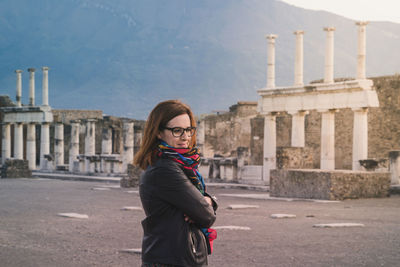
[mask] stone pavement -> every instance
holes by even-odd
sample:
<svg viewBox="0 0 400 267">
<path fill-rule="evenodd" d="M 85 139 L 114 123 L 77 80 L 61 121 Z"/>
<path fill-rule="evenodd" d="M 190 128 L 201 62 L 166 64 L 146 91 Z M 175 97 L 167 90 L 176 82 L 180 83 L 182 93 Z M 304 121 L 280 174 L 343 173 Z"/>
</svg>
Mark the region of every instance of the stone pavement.
<svg viewBox="0 0 400 267">
<path fill-rule="evenodd" d="M 386 266 L 400 266 L 400 195 L 393 195 L 389 198 L 336 201 L 316 201 L 308 200 L 268 198 L 268 193 L 260 190 L 238 188 L 221 184 L 210 184 L 208 191 L 218 197 L 220 206 L 214 227 L 218 232 L 218 238 L 214 243 L 214 254 L 209 257 L 209 266 Z M 140 251 L 142 232 L 140 222 L 144 217 L 137 188 L 120 188 L 116 182 L 94 182 L 36 178 L 34 179 L 0 179 L 0 266 L 140 266 Z"/>
</svg>

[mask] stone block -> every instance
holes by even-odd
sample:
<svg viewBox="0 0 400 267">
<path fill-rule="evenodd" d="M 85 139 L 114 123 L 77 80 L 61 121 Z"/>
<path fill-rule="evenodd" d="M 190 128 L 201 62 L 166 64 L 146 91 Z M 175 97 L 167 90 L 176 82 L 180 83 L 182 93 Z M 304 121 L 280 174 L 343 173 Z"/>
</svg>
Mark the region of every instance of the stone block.
<svg viewBox="0 0 400 267">
<path fill-rule="evenodd" d="M 313 168 L 313 153 L 312 149 L 305 147 L 277 147 L 276 153 L 277 167 L 279 169 L 309 169 Z"/>
<path fill-rule="evenodd" d="M 137 187 L 139 184 L 139 180 L 141 173 L 142 175 L 143 170 L 138 167 L 131 164 L 128 164 L 128 175 L 127 177 L 123 177 L 120 181 L 120 186 L 124 188 L 135 187 Z"/>
<path fill-rule="evenodd" d="M 15 159 L 7 159 L 5 163 L 3 164 L 1 172 L 1 177 L 4 178 L 31 178 L 32 176 L 32 172 L 29 168 L 28 162 L 27 160 Z"/>
<path fill-rule="evenodd" d="M 337 170 L 330 171 L 311 169 L 306 170 L 294 169 L 278 169 L 271 170 L 270 191 L 270 196 L 277 197 L 283 197 L 313 199 L 340 200 L 347 199 L 385 197 L 389 196 L 390 182 L 390 173 L 386 172 L 365 172 L 359 171 Z"/>
</svg>

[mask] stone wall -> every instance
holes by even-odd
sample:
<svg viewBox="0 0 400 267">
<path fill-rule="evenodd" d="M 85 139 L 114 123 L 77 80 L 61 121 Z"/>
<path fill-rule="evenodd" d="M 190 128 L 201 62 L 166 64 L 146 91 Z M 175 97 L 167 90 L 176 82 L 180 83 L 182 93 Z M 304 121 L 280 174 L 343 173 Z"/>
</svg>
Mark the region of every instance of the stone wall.
<svg viewBox="0 0 400 267">
<path fill-rule="evenodd" d="M 205 141 L 202 152 L 205 157 L 214 157 L 216 154 L 224 157 L 229 157 L 236 156 L 236 151 L 237 147 L 250 147 L 250 143 L 252 138 L 251 133 L 252 129 L 251 124 L 251 119 L 257 115 L 256 106 L 257 108 L 257 102 L 237 102 L 239 103 L 230 107 L 230 111 L 222 114 L 216 114 L 205 116 L 203 119 L 205 128 L 204 133 L 205 137 Z"/>
<path fill-rule="evenodd" d="M 362 198 L 385 197 L 389 197 L 390 179 L 390 173 L 386 172 L 358 172 L 346 170 L 325 171 L 321 170 L 299 170 L 277 169 L 271 170 L 270 187 L 270 195 L 276 197 L 304 198 L 309 199 L 317 199 L 336 200 Z"/>
<path fill-rule="evenodd" d="M 8 159 L 2 167 L 1 172 L 1 177 L 4 178 L 32 178 L 32 173 L 30 169 L 29 171 L 28 161 L 26 160 Z"/>
</svg>

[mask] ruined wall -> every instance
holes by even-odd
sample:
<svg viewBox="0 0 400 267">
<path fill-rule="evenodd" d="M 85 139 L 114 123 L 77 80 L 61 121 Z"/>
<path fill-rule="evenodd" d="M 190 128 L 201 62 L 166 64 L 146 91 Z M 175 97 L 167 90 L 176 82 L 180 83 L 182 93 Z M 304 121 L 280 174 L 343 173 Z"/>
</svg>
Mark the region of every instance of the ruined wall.
<svg viewBox="0 0 400 267">
<path fill-rule="evenodd" d="M 251 119 L 257 115 L 256 106 L 257 108 L 257 102 L 237 102 L 239 103 L 231 107 L 229 112 L 222 114 L 208 115 L 201 119 L 204 121 L 204 136 L 203 153 L 204 157 L 212 157 L 215 155 L 219 155 L 226 157 L 235 156 L 237 147 L 250 147 L 250 143 L 252 138 L 251 133 Z"/>
</svg>

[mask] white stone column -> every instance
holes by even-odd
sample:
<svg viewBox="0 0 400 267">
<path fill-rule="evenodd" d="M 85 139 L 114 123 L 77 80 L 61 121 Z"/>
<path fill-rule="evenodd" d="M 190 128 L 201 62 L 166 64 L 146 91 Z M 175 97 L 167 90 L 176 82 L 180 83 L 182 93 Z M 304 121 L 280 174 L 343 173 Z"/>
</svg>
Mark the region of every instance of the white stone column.
<svg viewBox="0 0 400 267">
<path fill-rule="evenodd" d="M 33 68 L 28 68 L 29 76 L 29 104 L 30 106 L 34 106 L 35 104 L 35 69 Z"/>
<path fill-rule="evenodd" d="M 357 65 L 357 79 L 365 79 L 366 77 L 366 26 L 369 22 L 363 22 L 359 21 L 361 22 L 356 22 L 356 25 L 358 25 L 358 46 Z"/>
<path fill-rule="evenodd" d="M 298 30 L 300 31 L 295 31 L 294 33 L 296 36 L 296 44 L 295 63 L 294 82 L 295 87 L 296 86 L 304 86 L 303 77 L 303 37 L 304 31 Z"/>
<path fill-rule="evenodd" d="M 36 169 L 36 127 L 35 123 L 28 123 L 27 126 L 27 133 L 26 152 L 26 156 L 28 161 L 29 169 L 34 170 Z"/>
<path fill-rule="evenodd" d="M 95 124 L 96 120 L 92 119 L 88 119 L 86 123 L 85 144 L 85 172 L 94 172 L 94 164 L 90 159 L 90 157 L 95 155 Z"/>
<path fill-rule="evenodd" d="M 23 159 L 23 124 L 21 123 L 15 123 L 14 126 L 14 158 L 17 159 Z"/>
<path fill-rule="evenodd" d="M 50 153 L 50 132 L 49 128 L 50 126 L 48 122 L 43 122 L 41 125 L 41 131 L 40 150 L 40 169 L 48 169 L 48 161 L 45 157 L 45 155 L 49 155 Z"/>
<path fill-rule="evenodd" d="M 21 107 L 22 88 L 22 80 L 21 76 L 22 70 L 15 70 L 16 76 L 17 74 L 16 87 L 16 97 L 17 107 Z"/>
<path fill-rule="evenodd" d="M 292 115 L 292 125 L 291 142 L 291 146 L 294 147 L 304 147 L 305 145 L 305 117 L 308 113 L 308 111 L 298 111 L 296 112 L 290 112 L 288 113 Z"/>
<path fill-rule="evenodd" d="M 122 172 L 127 172 L 127 168 L 128 164 L 132 164 L 134 152 L 134 123 L 132 122 L 127 121 L 123 122 L 123 142 L 122 163 Z"/>
<path fill-rule="evenodd" d="M 107 155 L 111 155 L 112 153 L 112 128 L 108 127 L 109 128 L 103 128 L 102 133 L 102 154 Z"/>
<path fill-rule="evenodd" d="M 11 133 L 10 124 L 8 123 L 3 123 L 2 126 L 2 164 L 4 164 L 7 158 L 8 160 L 11 156 Z"/>
<path fill-rule="evenodd" d="M 43 75 L 42 92 L 42 105 L 44 106 L 48 106 L 48 72 L 49 68 L 47 67 L 42 67 Z"/>
<path fill-rule="evenodd" d="M 327 170 L 335 170 L 335 121 L 334 116 L 336 110 L 324 110 L 320 111 L 322 116 L 321 121 L 321 152 L 320 169 Z"/>
<path fill-rule="evenodd" d="M 59 166 L 64 164 L 64 126 L 61 122 L 57 122 L 55 125 L 54 144 L 55 165 L 55 167 Z"/>
<path fill-rule="evenodd" d="M 325 27 L 324 29 L 327 33 L 326 45 L 325 56 L 325 68 L 324 79 L 324 83 L 333 83 L 334 81 L 334 34 L 335 28 L 333 27 Z"/>
<path fill-rule="evenodd" d="M 363 169 L 358 160 L 367 159 L 368 157 L 368 116 L 367 118 L 368 108 L 361 108 L 359 109 L 353 109 L 354 114 L 353 129 L 353 137 L 352 170 L 361 170 Z"/>
<path fill-rule="evenodd" d="M 277 35 L 272 34 L 265 36 L 268 41 L 268 45 L 267 72 L 267 83 L 266 87 L 269 88 L 275 88 L 275 40 L 277 37 Z"/>
<path fill-rule="evenodd" d="M 71 138 L 69 152 L 69 170 L 70 172 L 74 172 L 78 170 L 79 168 L 79 161 L 77 157 L 78 157 L 79 153 L 79 139 L 80 125 L 80 121 L 76 120 L 75 121 L 71 121 Z M 76 166 L 74 169 L 74 165 Z"/>
<path fill-rule="evenodd" d="M 266 115 L 264 121 L 264 148 L 263 175 L 263 179 L 268 185 L 270 180 L 270 169 L 276 169 L 276 113 L 271 113 Z"/>
</svg>

